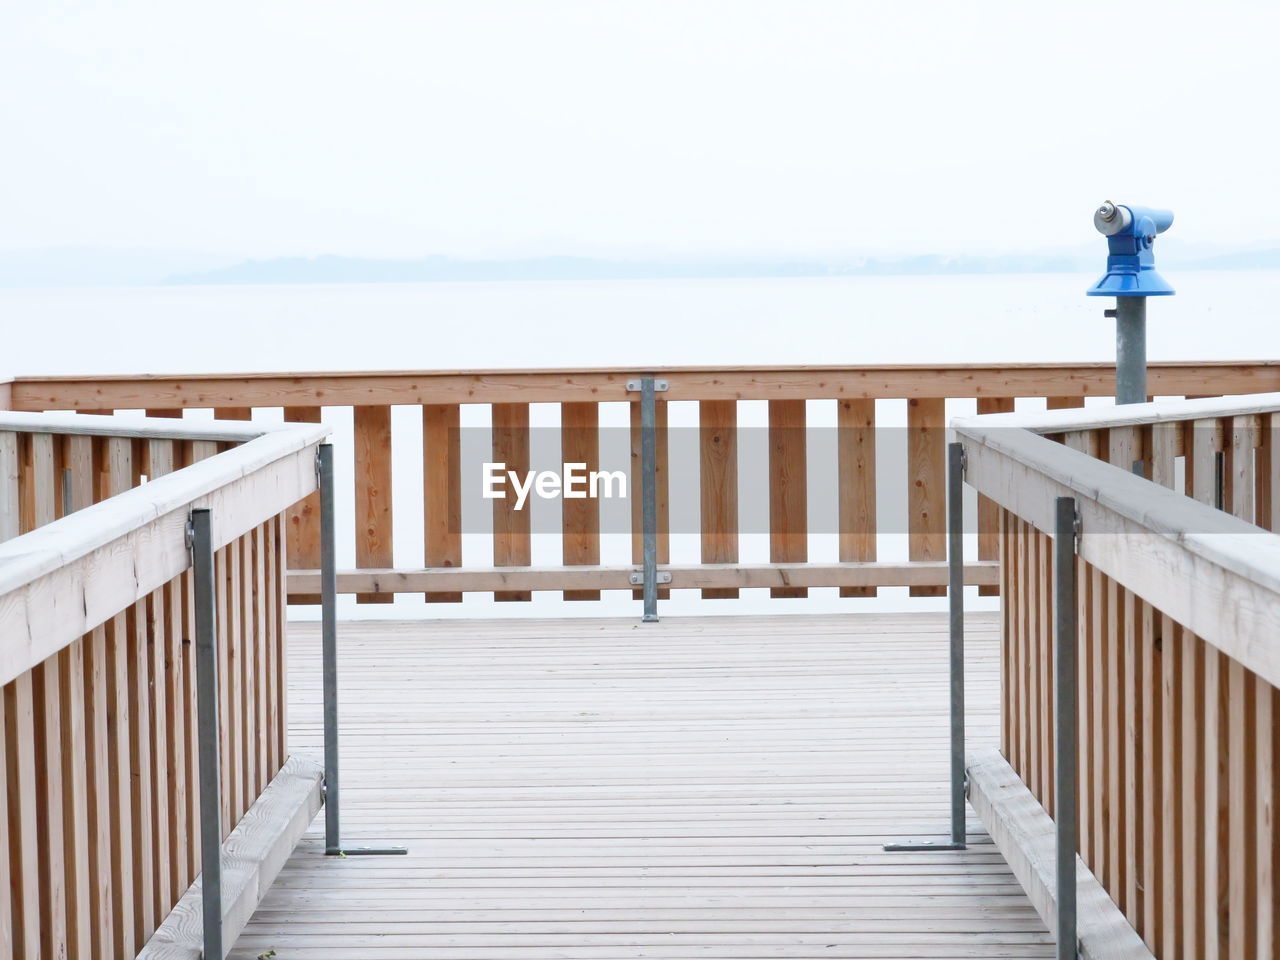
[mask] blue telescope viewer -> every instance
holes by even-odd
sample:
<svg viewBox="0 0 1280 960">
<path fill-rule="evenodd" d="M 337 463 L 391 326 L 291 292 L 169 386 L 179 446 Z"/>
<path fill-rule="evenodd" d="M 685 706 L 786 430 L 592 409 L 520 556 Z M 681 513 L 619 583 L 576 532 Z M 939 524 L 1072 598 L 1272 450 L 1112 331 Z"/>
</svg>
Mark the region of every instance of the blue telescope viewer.
<svg viewBox="0 0 1280 960">
<path fill-rule="evenodd" d="M 1116 403 L 1141 403 L 1147 400 L 1146 351 L 1146 297 L 1174 295 L 1174 289 L 1155 269 L 1153 247 L 1155 237 L 1170 227 L 1174 219 L 1172 211 L 1137 206 L 1113 204 L 1108 200 L 1096 210 L 1093 220 L 1095 228 L 1108 239 L 1107 271 L 1087 292 L 1087 296 L 1115 296 L 1117 308 L 1106 311 L 1106 316 L 1115 318 L 1117 323 Z"/>
</svg>

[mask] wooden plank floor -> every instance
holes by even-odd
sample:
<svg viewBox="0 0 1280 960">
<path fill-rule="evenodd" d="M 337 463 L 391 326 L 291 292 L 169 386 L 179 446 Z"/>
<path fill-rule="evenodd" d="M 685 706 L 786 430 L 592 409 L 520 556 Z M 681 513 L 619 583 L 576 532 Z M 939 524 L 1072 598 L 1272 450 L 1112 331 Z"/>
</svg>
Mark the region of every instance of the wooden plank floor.
<svg viewBox="0 0 1280 960">
<path fill-rule="evenodd" d="M 1051 939 L 982 827 L 972 819 L 970 851 L 886 854 L 883 842 L 908 835 L 942 834 L 946 821 L 946 625 L 940 614 L 668 619 L 654 626 L 619 620 L 344 623 L 341 631 L 344 839 L 348 844 L 405 843 L 409 857 L 336 859 L 322 856 L 322 816 L 286 866 L 232 954 L 247 960 L 274 949 L 277 960 L 584 958 L 1020 958 L 1053 956 Z M 311 623 L 291 626 L 291 731 L 294 751 L 319 757 L 318 630 Z M 994 619 L 970 620 L 970 742 L 990 744 L 995 736 L 997 670 Z"/>
</svg>

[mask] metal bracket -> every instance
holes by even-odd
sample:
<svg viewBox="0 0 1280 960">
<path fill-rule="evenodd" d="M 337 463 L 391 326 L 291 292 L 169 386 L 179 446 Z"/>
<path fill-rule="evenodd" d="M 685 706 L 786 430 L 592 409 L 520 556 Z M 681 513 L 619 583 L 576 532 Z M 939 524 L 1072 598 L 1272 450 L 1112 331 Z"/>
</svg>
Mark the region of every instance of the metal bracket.
<svg viewBox="0 0 1280 960">
<path fill-rule="evenodd" d="M 317 485 L 318 488 L 322 481 L 322 468 L 321 455 L 319 445 L 317 445 L 315 458 L 314 459 L 314 467 Z"/>
<path fill-rule="evenodd" d="M 193 550 L 195 541 L 195 530 L 193 521 L 189 518 L 186 523 L 185 528 L 185 546 L 188 551 Z"/>
<path fill-rule="evenodd" d="M 637 586 L 642 586 L 644 581 L 643 572 L 633 572 L 629 574 L 629 584 Z M 659 571 L 656 576 L 656 582 L 659 584 L 670 584 L 672 581 L 672 574 L 668 572 Z"/>
<path fill-rule="evenodd" d="M 920 839 L 920 840 L 896 842 L 883 845 L 883 850 L 890 852 L 931 851 L 954 851 L 967 849 L 967 845 L 963 843 L 957 843 L 947 839 L 934 840 L 930 839 Z"/>
<path fill-rule="evenodd" d="M 408 855 L 408 848 L 399 846 L 382 848 L 372 847 L 345 847 L 333 849 L 326 849 L 325 855 L 345 858 L 353 856 L 383 856 Z"/>
<path fill-rule="evenodd" d="M 962 475 L 967 475 L 968 461 L 967 452 L 963 446 L 960 449 L 959 455 L 960 467 Z"/>
<path fill-rule="evenodd" d="M 642 382 L 639 378 L 626 381 L 626 388 L 627 392 L 640 392 L 642 389 Z M 662 379 L 654 379 L 654 392 L 667 392 L 669 389 L 669 381 Z"/>
<path fill-rule="evenodd" d="M 1072 524 L 1073 537 L 1077 545 L 1082 533 L 1083 526 L 1081 514 L 1078 509 L 1074 512 L 1073 526 Z"/>
</svg>

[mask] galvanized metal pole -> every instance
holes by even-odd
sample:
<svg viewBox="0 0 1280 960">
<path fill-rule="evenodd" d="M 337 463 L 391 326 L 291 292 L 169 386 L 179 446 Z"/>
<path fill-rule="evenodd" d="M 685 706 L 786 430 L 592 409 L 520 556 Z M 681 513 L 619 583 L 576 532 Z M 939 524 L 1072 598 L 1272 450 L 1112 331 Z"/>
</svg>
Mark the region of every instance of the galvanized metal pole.
<svg viewBox="0 0 1280 960">
<path fill-rule="evenodd" d="M 1056 821 L 1057 960 L 1078 960 L 1076 866 L 1077 840 L 1077 608 L 1076 557 L 1077 511 L 1075 498 L 1061 497 L 1056 499 L 1054 556 L 1054 688 Z"/>
<path fill-rule="evenodd" d="M 221 818 L 217 647 L 214 558 L 210 509 L 192 509 L 189 530 L 192 555 L 197 697 L 197 735 L 198 749 L 203 942 L 203 956 L 212 960 L 223 958 L 221 875 Z"/>
<path fill-rule="evenodd" d="M 966 836 L 965 759 L 964 591 L 963 518 L 963 491 L 965 464 L 963 444 L 956 442 L 948 446 L 948 547 L 950 659 L 950 721 L 951 839 L 953 844 L 965 845 Z"/>
<path fill-rule="evenodd" d="M 656 416 L 655 377 L 644 377 L 641 381 L 640 417 L 641 421 L 642 524 L 643 604 L 643 622 L 658 622 L 657 607 L 657 529 L 656 506 L 657 487 L 656 476 Z"/>
<path fill-rule="evenodd" d="M 323 730 L 325 794 L 325 847 L 327 856 L 381 855 L 406 855 L 408 850 L 403 846 L 381 847 L 344 847 L 341 841 L 337 641 L 337 616 L 336 533 L 333 450 L 332 444 L 319 444 L 317 452 L 317 476 L 320 496 L 322 648 Z"/>
<path fill-rule="evenodd" d="M 321 568 L 323 742 L 325 787 L 325 831 L 326 853 L 336 855 L 341 853 L 340 814 L 340 783 L 338 725 L 337 635 L 336 612 L 336 532 L 332 444 L 320 444 L 317 453 L 317 469 L 320 498 Z"/>
<path fill-rule="evenodd" d="M 966 848 L 965 697 L 964 658 L 964 611 L 963 492 L 965 465 L 963 445 L 957 442 L 948 445 L 947 514 L 948 550 L 949 633 L 950 799 L 950 838 L 944 841 L 930 839 L 906 840 L 885 844 L 883 850 L 894 852 L 919 851 L 961 850 Z"/>
<path fill-rule="evenodd" d="M 1117 353 L 1116 376 L 1116 404 L 1142 403 L 1147 401 L 1146 297 L 1141 296 L 1116 297 L 1115 313 Z"/>
</svg>

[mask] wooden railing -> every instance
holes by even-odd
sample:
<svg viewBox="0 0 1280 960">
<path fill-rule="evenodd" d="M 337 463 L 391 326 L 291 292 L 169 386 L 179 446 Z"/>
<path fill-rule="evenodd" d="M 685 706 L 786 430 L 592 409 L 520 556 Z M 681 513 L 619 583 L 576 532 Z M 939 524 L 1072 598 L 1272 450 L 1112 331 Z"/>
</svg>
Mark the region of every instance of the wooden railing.
<svg viewBox="0 0 1280 960">
<path fill-rule="evenodd" d="M 1050 407 L 1080 406 L 1087 397 L 1114 395 L 1114 367 L 1104 364 L 997 365 L 556 370 L 23 378 L 9 384 L 10 402 L 18 410 L 137 410 L 170 417 L 192 408 L 212 409 L 219 419 L 248 419 L 256 408 L 282 408 L 286 421 L 319 423 L 325 410 L 350 407 L 354 438 L 354 569 L 339 571 L 339 589 L 363 602 L 389 602 L 396 593 L 422 592 L 429 601 L 457 601 L 466 592 L 491 592 L 501 601 L 528 601 L 533 590 L 561 590 L 567 599 L 595 599 L 601 589 L 626 589 L 641 558 L 640 498 L 632 497 L 632 565 L 602 564 L 599 501 L 564 501 L 560 565 L 533 565 L 529 515 L 509 499 L 492 502 L 492 567 L 463 555 L 462 468 L 458 439 L 463 405 L 488 406 L 493 459 L 524 471 L 530 459 L 530 404 L 559 404 L 563 460 L 597 463 L 601 403 L 630 403 L 632 475 L 638 473 L 640 434 L 638 395 L 627 384 L 647 372 L 667 382 L 657 405 L 657 560 L 671 581 L 663 589 L 700 589 L 703 597 L 734 597 L 742 588 L 769 587 L 774 596 L 802 596 L 811 586 L 839 587 L 843 596 L 873 596 L 879 586 L 910 586 L 912 595 L 935 596 L 945 592 L 944 463 L 946 401 L 976 399 L 979 414 L 1012 410 L 1018 398 L 1048 398 Z M 769 563 L 740 563 L 739 400 L 768 401 Z M 837 562 L 812 562 L 808 554 L 807 406 L 809 400 L 835 401 L 837 431 L 833 512 L 839 545 Z M 697 403 L 699 530 L 698 562 L 671 564 L 669 408 L 682 400 Z M 1160 396 L 1217 395 L 1280 389 L 1280 363 L 1157 363 L 1150 370 L 1150 389 Z M 406 492 L 394 490 L 392 406 L 419 407 L 423 454 L 420 487 L 407 493 L 423 503 L 424 524 L 417 544 L 397 543 L 393 530 L 394 503 Z M 319 557 L 318 508 L 312 497 L 289 514 L 290 601 L 317 602 Z M 907 503 L 908 559 L 901 563 L 878 559 L 877 499 L 891 493 Z M 902 463 L 876 463 L 877 400 L 904 400 L 907 438 Z M 978 562 L 967 566 L 966 581 L 996 593 L 997 513 L 990 503 L 982 504 Z M 421 545 L 423 567 L 397 565 L 396 552 L 414 554 Z M 899 489 L 887 492 L 882 479 L 891 476 Z"/>
<path fill-rule="evenodd" d="M 193 507 L 213 508 L 217 560 L 222 826 L 225 836 L 285 763 L 285 510 L 315 489 L 315 450 L 324 428 L 296 428 L 269 433 L 244 425 L 0 412 L 0 578 L 0 805 L 4 829 L 0 834 L 5 891 L 0 896 L 0 957 L 132 958 L 200 873 L 192 590 L 186 523 Z"/>
<path fill-rule="evenodd" d="M 998 505 L 1003 610 L 1001 750 L 1013 769 L 1051 816 L 1063 813 L 1054 778 L 1053 502 L 1059 496 L 1075 497 L 1081 523 L 1077 545 L 1078 808 L 1080 856 L 1158 958 L 1271 958 L 1277 956 L 1280 849 L 1274 817 L 1280 803 L 1275 726 L 1280 678 L 1280 538 L 1270 532 L 1280 528 L 1280 393 L 1263 396 L 1140 404 L 1104 412 L 1080 411 L 975 418 L 954 423 L 968 461 L 966 480 Z"/>
</svg>

